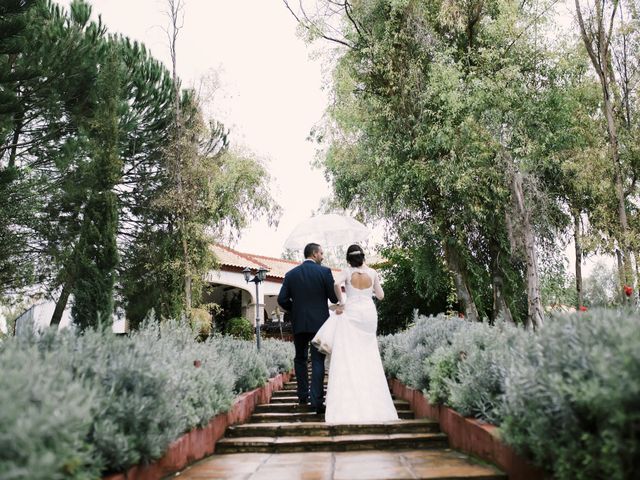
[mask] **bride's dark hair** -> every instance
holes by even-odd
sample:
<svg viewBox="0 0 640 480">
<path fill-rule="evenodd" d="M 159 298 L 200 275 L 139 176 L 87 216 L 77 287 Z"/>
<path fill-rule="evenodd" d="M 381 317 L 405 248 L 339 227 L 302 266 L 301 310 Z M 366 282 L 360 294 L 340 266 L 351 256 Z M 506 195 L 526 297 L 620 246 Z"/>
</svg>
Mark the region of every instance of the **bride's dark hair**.
<svg viewBox="0 0 640 480">
<path fill-rule="evenodd" d="M 349 246 L 347 250 L 346 257 L 347 263 L 352 267 L 359 267 L 363 265 L 365 257 L 363 250 L 359 245 L 355 244 Z"/>
</svg>

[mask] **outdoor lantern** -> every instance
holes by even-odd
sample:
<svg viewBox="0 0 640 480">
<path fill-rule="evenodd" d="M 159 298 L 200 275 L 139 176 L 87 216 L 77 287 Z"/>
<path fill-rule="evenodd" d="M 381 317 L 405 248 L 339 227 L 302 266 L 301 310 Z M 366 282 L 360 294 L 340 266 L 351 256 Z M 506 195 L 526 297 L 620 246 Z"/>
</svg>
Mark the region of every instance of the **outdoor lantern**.
<svg viewBox="0 0 640 480">
<path fill-rule="evenodd" d="M 242 271 L 244 278 L 247 283 L 255 283 L 256 291 L 256 331 L 257 349 L 260 350 L 261 343 L 260 338 L 260 308 L 261 306 L 259 292 L 259 284 L 265 280 L 268 270 L 264 268 L 260 268 L 251 280 L 252 271 L 249 267 L 245 267 Z"/>
<path fill-rule="evenodd" d="M 268 270 L 264 269 L 265 268 L 260 268 L 257 273 L 256 276 L 259 282 L 261 282 L 265 280 Z"/>
<path fill-rule="evenodd" d="M 245 281 L 248 283 L 250 280 L 251 273 L 251 269 L 247 267 L 245 267 L 242 272 L 244 276 Z"/>
</svg>

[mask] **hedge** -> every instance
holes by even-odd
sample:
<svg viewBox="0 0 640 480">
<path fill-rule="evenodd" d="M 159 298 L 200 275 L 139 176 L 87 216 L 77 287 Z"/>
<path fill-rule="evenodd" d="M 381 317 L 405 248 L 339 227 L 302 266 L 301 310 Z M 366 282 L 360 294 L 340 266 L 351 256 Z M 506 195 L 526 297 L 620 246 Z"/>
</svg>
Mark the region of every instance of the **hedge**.
<svg viewBox="0 0 640 480">
<path fill-rule="evenodd" d="M 499 426 L 504 441 L 538 465 L 549 470 L 557 480 L 606 478 L 622 480 L 632 478 L 640 471 L 640 313 L 628 310 L 593 310 L 547 318 L 544 327 L 532 332 L 501 323 L 491 326 L 485 323 L 472 323 L 444 316 L 416 318 L 413 326 L 406 331 L 380 338 L 381 352 L 387 374 L 414 388 L 421 389 L 432 402 L 445 404 L 467 416 L 473 416 Z"/>
<path fill-rule="evenodd" d="M 99 478 L 106 473 L 122 471 L 133 465 L 158 459 L 173 440 L 192 428 L 205 425 L 217 414 L 227 411 L 238 394 L 261 386 L 271 377 L 291 369 L 294 354 L 292 344 L 275 340 L 266 341 L 259 354 L 254 343 L 224 336 L 215 336 L 203 342 L 197 341 L 198 332 L 177 321 L 159 322 L 149 319 L 138 331 L 128 336 L 118 336 L 106 330 L 88 330 L 81 335 L 69 329 L 59 332 L 50 329 L 38 334 L 32 333 L 0 341 L 0 479 L 80 479 Z"/>
</svg>

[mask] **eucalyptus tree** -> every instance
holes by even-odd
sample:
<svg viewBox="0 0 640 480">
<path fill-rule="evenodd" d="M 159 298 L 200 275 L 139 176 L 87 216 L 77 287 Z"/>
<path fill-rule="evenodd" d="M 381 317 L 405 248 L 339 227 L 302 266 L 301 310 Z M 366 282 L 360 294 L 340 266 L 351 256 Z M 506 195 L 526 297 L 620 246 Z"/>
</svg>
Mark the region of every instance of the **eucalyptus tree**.
<svg viewBox="0 0 640 480">
<path fill-rule="evenodd" d="M 629 217 L 634 206 L 630 197 L 637 197 L 636 181 L 640 156 L 637 116 L 638 78 L 640 74 L 638 49 L 640 36 L 638 5 L 634 0 L 627 1 L 611 0 L 593 2 L 574 0 L 579 32 L 601 89 L 601 105 L 606 125 L 609 155 L 611 162 L 611 178 L 615 191 L 617 228 L 612 236 L 616 243 L 615 252 L 618 258 L 621 292 L 622 286 L 635 284 L 635 273 L 633 267 L 633 253 L 637 246 L 637 235 L 630 225 Z"/>
<path fill-rule="evenodd" d="M 558 57 L 544 41 L 541 22 L 548 5 L 533 6 L 526 3 L 499 0 L 488 2 L 434 2 L 373 0 L 364 2 L 323 2 L 330 15 L 342 14 L 343 23 L 319 22 L 304 12 L 297 17 L 310 30 L 344 45 L 334 69 L 334 100 L 327 125 L 316 135 L 329 146 L 323 164 L 342 203 L 359 208 L 369 215 L 387 219 L 398 239 L 413 235 L 433 239 L 454 282 L 457 296 L 468 319 L 492 312 L 493 316 L 524 318 L 525 325 L 540 327 L 543 316 L 536 254 L 541 242 L 550 241 L 567 221 L 550 192 L 547 172 L 559 166 L 558 151 L 567 146 L 546 140 L 561 132 L 554 109 L 563 104 L 557 99 L 570 94 L 561 82 L 552 82 Z"/>
</svg>

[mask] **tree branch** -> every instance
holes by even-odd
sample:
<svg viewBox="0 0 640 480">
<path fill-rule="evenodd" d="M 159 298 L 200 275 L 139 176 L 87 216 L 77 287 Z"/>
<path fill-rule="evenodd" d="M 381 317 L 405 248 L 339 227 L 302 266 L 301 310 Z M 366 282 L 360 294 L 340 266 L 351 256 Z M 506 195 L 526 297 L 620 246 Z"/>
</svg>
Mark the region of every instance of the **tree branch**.
<svg viewBox="0 0 640 480">
<path fill-rule="evenodd" d="M 299 16 L 295 13 L 289 4 L 287 0 L 282 0 L 288 10 L 294 17 L 299 24 L 309 31 L 317 34 L 322 38 L 329 41 L 340 44 L 354 50 L 355 47 L 346 41 L 326 35 L 314 22 L 310 20 L 301 5 L 301 10 L 305 18 L 306 22 L 301 20 Z"/>
</svg>

